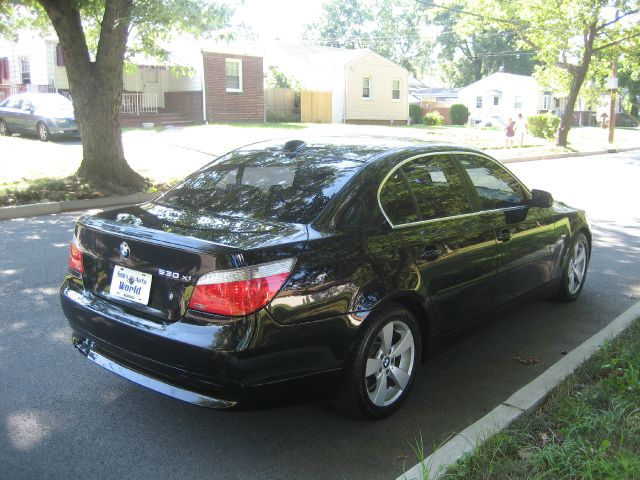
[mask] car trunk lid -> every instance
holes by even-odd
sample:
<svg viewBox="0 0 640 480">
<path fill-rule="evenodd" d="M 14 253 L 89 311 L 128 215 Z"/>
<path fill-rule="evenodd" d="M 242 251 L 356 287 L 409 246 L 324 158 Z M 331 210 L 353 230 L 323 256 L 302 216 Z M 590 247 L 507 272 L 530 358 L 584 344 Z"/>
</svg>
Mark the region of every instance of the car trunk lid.
<svg viewBox="0 0 640 480">
<path fill-rule="evenodd" d="M 150 203 L 142 205 L 113 210 L 79 219 L 77 232 L 78 240 L 83 253 L 84 269 L 83 279 L 86 288 L 96 295 L 137 311 L 154 320 L 162 322 L 175 322 L 185 315 L 194 288 L 199 278 L 208 272 L 237 268 L 285 258 L 298 258 L 307 239 L 306 227 L 298 224 L 257 221 L 244 218 L 233 218 L 176 209 Z M 120 288 L 113 283 L 114 271 L 116 276 L 120 273 L 124 283 L 133 276 L 150 280 L 147 302 L 137 294 L 127 299 L 116 295 Z M 139 285 L 132 283 L 132 291 Z"/>
</svg>

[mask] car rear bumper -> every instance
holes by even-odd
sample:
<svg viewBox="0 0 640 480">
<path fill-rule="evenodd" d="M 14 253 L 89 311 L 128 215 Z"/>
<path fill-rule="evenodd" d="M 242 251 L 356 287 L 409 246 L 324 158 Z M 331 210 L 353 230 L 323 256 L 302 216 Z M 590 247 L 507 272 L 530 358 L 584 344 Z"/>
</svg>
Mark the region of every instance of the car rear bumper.
<svg viewBox="0 0 640 480">
<path fill-rule="evenodd" d="M 134 382 L 178 399 L 199 405 L 217 408 L 229 408 L 238 403 L 249 403 L 258 398 L 265 401 L 285 395 L 300 396 L 307 394 L 331 393 L 339 384 L 342 365 L 355 331 L 346 318 L 339 317 L 297 326 L 281 326 L 274 322 L 265 311 L 255 317 L 224 325 L 181 322 L 166 324 L 155 323 L 135 315 L 122 307 L 95 296 L 82 288 L 79 281 L 67 278 L 60 291 L 61 305 L 73 331 L 73 343 L 80 352 L 91 361 Z"/>
<path fill-rule="evenodd" d="M 175 386 L 144 374 L 127 367 L 99 353 L 95 349 L 95 344 L 87 339 L 81 341 L 75 337 L 71 340 L 75 346 L 86 358 L 100 366 L 115 373 L 120 376 L 140 385 L 155 391 L 186 402 L 210 408 L 217 408 L 221 409 L 234 407 L 237 402 L 220 399 Z"/>
</svg>

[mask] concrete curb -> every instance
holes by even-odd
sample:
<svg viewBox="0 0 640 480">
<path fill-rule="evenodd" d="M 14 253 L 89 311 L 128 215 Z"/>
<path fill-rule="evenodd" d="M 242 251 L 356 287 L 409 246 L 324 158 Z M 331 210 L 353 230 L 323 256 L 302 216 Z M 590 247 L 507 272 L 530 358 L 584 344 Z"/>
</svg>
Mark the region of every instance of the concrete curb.
<svg viewBox="0 0 640 480">
<path fill-rule="evenodd" d="M 0 220 L 11 219 L 59 213 L 71 211 L 122 205 L 136 204 L 150 201 L 158 197 L 161 192 L 147 193 L 91 199 L 41 203 L 0 208 Z"/>
<path fill-rule="evenodd" d="M 502 159 L 497 159 L 503 163 L 514 163 L 531 161 L 542 160 L 548 160 L 573 157 L 578 157 L 607 154 L 628 152 L 631 151 L 640 150 L 640 147 L 626 147 L 624 148 L 613 148 L 587 152 L 571 152 L 542 155 L 535 155 L 523 157 Z"/>
<path fill-rule="evenodd" d="M 577 347 L 535 379 L 517 391 L 485 416 L 454 436 L 425 459 L 423 463 L 419 463 L 395 480 L 433 480 L 441 477 L 448 468 L 491 436 L 507 427 L 510 423 L 539 406 L 553 388 L 570 375 L 599 349 L 607 341 L 622 333 L 636 318 L 640 317 L 640 300 L 616 318 L 611 323 Z"/>
<path fill-rule="evenodd" d="M 10 207 L 0 207 L 0 220 L 28 217 L 58 213 L 77 210 L 141 203 L 154 200 L 160 193 L 149 193 L 147 194 L 134 194 L 123 196 L 111 197 L 107 197 L 95 199 L 40 203 Z M 560 158 L 586 156 L 640 150 L 640 147 L 630 147 L 617 149 L 601 150 L 592 152 L 570 153 L 564 153 L 534 156 L 506 159 L 497 159 L 503 163 L 511 163 Z"/>
</svg>

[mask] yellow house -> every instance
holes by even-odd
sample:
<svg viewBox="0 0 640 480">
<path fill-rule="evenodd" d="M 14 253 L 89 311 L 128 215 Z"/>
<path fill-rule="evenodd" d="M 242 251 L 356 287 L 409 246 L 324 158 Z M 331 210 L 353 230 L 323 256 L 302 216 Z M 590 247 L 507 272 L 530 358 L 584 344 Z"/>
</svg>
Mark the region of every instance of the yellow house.
<svg viewBox="0 0 640 480">
<path fill-rule="evenodd" d="M 314 46 L 278 44 L 268 49 L 265 59 L 266 65 L 275 66 L 289 77 L 299 82 L 303 90 L 310 90 L 331 92 L 331 115 L 332 123 L 384 124 L 405 124 L 408 117 L 408 71 L 369 49 L 346 49 Z"/>
</svg>

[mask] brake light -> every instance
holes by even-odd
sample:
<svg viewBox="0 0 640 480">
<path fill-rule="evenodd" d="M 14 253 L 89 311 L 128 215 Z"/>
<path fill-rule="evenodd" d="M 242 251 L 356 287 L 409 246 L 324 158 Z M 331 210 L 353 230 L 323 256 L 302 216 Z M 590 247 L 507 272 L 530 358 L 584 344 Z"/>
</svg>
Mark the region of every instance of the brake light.
<svg viewBox="0 0 640 480">
<path fill-rule="evenodd" d="M 70 269 L 82 275 L 84 269 L 83 268 L 82 252 L 81 250 L 76 236 L 74 235 L 70 246 L 69 267 Z"/>
<path fill-rule="evenodd" d="M 243 268 L 211 272 L 204 275 L 197 282 L 189 303 L 189 308 L 225 316 L 244 316 L 255 312 L 269 303 L 281 288 L 290 274 L 294 264 L 294 259 L 287 259 Z"/>
</svg>

